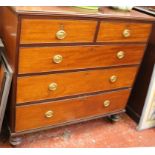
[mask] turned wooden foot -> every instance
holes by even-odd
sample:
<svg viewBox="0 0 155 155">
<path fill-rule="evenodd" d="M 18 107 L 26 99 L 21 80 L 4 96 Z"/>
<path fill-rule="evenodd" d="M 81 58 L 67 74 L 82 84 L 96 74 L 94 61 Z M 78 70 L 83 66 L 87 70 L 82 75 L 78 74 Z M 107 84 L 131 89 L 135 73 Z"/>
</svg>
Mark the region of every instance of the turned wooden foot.
<svg viewBox="0 0 155 155">
<path fill-rule="evenodd" d="M 15 146 L 13 147 L 20 145 L 22 142 L 22 137 L 10 137 L 9 140 L 10 145 Z"/>
<path fill-rule="evenodd" d="M 119 114 L 113 114 L 115 115 L 108 116 L 108 119 L 112 122 L 116 122 L 120 120 L 121 118 Z"/>
</svg>

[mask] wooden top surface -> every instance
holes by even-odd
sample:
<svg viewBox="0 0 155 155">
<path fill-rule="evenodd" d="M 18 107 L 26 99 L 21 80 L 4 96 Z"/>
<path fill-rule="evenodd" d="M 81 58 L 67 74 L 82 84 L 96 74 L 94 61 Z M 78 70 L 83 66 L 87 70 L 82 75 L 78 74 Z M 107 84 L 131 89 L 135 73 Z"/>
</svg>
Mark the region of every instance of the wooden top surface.
<svg viewBox="0 0 155 155">
<path fill-rule="evenodd" d="M 150 21 L 154 21 L 155 19 L 154 17 L 147 15 L 143 13 L 141 13 L 137 11 L 133 10 L 129 12 L 114 10 L 107 7 L 101 7 L 103 8 L 99 10 L 101 11 L 96 10 L 82 9 L 84 8 L 75 7 L 71 7 L 57 6 L 59 7 L 53 6 L 44 6 L 39 7 L 33 6 L 27 7 L 24 6 L 20 7 L 11 7 L 12 10 L 18 14 L 27 15 L 45 15 L 60 16 L 58 15 L 65 16 L 69 16 L 86 17 L 103 18 L 121 18 L 139 20 Z"/>
<path fill-rule="evenodd" d="M 150 15 L 155 16 L 155 6 L 142 6 L 138 7 L 135 7 L 135 10 L 145 13 L 149 14 Z"/>
</svg>

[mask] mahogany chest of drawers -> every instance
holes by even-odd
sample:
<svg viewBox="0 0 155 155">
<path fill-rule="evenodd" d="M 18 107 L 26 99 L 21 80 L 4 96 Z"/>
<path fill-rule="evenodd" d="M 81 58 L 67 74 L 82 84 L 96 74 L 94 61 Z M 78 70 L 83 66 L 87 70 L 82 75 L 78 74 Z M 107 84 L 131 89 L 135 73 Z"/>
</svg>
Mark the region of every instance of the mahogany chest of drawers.
<svg viewBox="0 0 155 155">
<path fill-rule="evenodd" d="M 135 11 L 127 12 L 118 12 L 105 8 L 102 12 L 94 11 L 86 11 L 82 9 L 71 7 L 1 7 L 2 31 L 1 37 L 6 48 L 6 56 L 14 72 L 12 85 L 8 109 L 9 125 L 11 137 L 16 137 L 22 134 L 41 130 L 63 125 L 82 121 L 115 114 L 124 111 L 126 106 L 127 101 L 144 53 L 147 42 L 152 26 L 153 18 L 149 16 Z"/>
</svg>

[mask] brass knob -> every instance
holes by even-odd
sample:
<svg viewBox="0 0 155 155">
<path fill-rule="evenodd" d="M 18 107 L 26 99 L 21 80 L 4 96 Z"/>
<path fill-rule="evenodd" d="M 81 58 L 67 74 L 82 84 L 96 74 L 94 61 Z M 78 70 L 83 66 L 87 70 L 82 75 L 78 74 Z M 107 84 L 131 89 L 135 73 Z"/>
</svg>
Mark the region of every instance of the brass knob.
<svg viewBox="0 0 155 155">
<path fill-rule="evenodd" d="M 129 29 L 125 29 L 123 32 L 123 36 L 126 38 L 130 37 L 131 34 Z"/>
<path fill-rule="evenodd" d="M 117 81 L 117 76 L 113 75 L 110 77 L 110 82 L 113 83 Z"/>
<path fill-rule="evenodd" d="M 57 83 L 52 82 L 54 83 L 49 84 L 49 90 L 54 91 L 57 89 Z"/>
<path fill-rule="evenodd" d="M 60 40 L 64 39 L 66 36 L 66 32 L 63 30 L 59 30 L 56 34 L 56 38 Z"/>
<path fill-rule="evenodd" d="M 53 117 L 53 112 L 54 111 L 50 110 L 46 112 L 45 111 L 45 116 L 46 118 L 50 118 Z"/>
<path fill-rule="evenodd" d="M 57 64 L 62 62 L 63 58 L 61 55 L 55 55 L 53 58 L 53 62 Z"/>
<path fill-rule="evenodd" d="M 120 59 L 124 58 L 125 54 L 125 52 L 124 51 L 121 51 L 117 52 L 117 58 Z"/>
<path fill-rule="evenodd" d="M 108 107 L 110 104 L 110 100 L 105 100 L 103 103 L 104 107 Z"/>
</svg>

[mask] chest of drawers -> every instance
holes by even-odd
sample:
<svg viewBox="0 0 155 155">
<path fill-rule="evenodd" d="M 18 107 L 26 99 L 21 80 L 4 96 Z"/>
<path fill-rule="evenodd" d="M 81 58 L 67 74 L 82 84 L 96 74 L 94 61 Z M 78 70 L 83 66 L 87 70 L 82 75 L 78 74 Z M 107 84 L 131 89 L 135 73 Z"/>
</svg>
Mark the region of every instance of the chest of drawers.
<svg viewBox="0 0 155 155">
<path fill-rule="evenodd" d="M 12 8 L 6 7 L 1 7 L 2 17 L 2 39 L 6 47 L 6 56 L 14 72 L 12 85 L 8 109 L 8 119 L 11 137 L 15 137 L 27 133 L 63 125 L 115 114 L 124 111 L 133 84 L 143 56 L 152 25 L 154 19 L 148 15 L 144 15 L 135 11 L 127 12 L 118 12 L 105 8 L 103 13 L 87 11 L 78 8 L 70 7 L 16 7 Z"/>
</svg>

